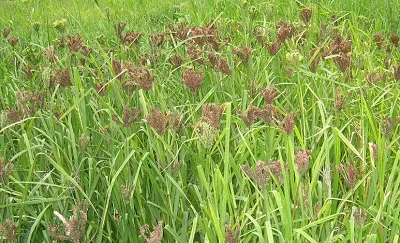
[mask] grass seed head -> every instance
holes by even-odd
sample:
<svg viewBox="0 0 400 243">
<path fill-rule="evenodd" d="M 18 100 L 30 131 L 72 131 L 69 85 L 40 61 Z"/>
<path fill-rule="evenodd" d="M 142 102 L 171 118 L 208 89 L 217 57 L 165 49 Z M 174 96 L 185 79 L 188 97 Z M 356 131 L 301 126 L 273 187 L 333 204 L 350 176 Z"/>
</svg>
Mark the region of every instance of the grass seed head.
<svg viewBox="0 0 400 243">
<path fill-rule="evenodd" d="M 157 133 L 161 135 L 167 130 L 167 126 L 170 119 L 170 114 L 165 115 L 160 111 L 156 109 L 153 108 L 150 113 L 146 118 L 147 122 Z"/>
<path fill-rule="evenodd" d="M 193 94 L 196 94 L 197 91 L 199 87 L 200 87 L 204 80 L 204 72 L 197 72 L 197 73 L 193 70 L 185 70 L 183 74 L 183 78 L 182 82 L 186 85 Z"/>
<path fill-rule="evenodd" d="M 297 112 L 292 113 L 287 111 L 286 115 L 285 117 L 281 123 L 281 129 L 287 133 L 288 134 L 290 134 L 292 132 L 295 125 L 296 124 L 294 119 L 295 119 L 298 114 L 299 114 L 299 110 L 295 111 Z"/>
<path fill-rule="evenodd" d="M 161 47 L 163 44 L 165 40 L 165 33 L 153 33 L 155 34 L 151 34 L 149 38 L 150 45 L 153 47 Z"/>
<path fill-rule="evenodd" d="M 10 36 L 12 37 L 8 37 L 8 39 L 7 39 L 9 44 L 13 47 L 14 47 L 18 44 L 19 40 L 19 38 L 14 36 Z"/>
<path fill-rule="evenodd" d="M 8 243 L 13 243 L 17 242 L 17 236 L 18 232 L 17 225 L 16 225 L 9 219 L 7 219 L 6 222 L 6 228 L 1 222 L 0 225 L 0 231 L 3 235 Z"/>
<path fill-rule="evenodd" d="M 122 125 L 126 127 L 128 127 L 135 122 L 140 113 L 140 110 L 134 107 L 129 107 L 128 105 L 124 107 L 123 114 L 123 121 L 121 122 L 118 118 L 117 116 L 113 116 L 113 120 L 117 123 Z"/>
<path fill-rule="evenodd" d="M 390 40 L 392 43 L 394 47 L 398 47 L 399 45 L 399 39 L 400 39 L 398 35 L 397 34 L 393 32 L 390 38 Z"/>
<path fill-rule="evenodd" d="M 247 115 L 243 114 L 244 113 L 240 110 L 238 110 L 238 115 L 244 122 L 247 126 L 251 126 L 252 125 L 257 121 L 259 113 L 260 113 L 259 111 L 260 109 L 254 106 L 252 105 L 254 104 L 250 104 L 250 105 L 247 111 Z"/>
<path fill-rule="evenodd" d="M 382 46 L 384 42 L 384 37 L 382 33 L 380 32 L 376 33 L 374 36 L 374 40 L 378 48 L 378 49 L 382 49 Z"/>
<path fill-rule="evenodd" d="M 219 129 L 212 126 L 209 123 L 201 121 L 196 128 L 195 131 L 199 139 L 199 140 L 204 147 L 208 149 L 212 147 L 217 139 L 219 135 Z"/>
<path fill-rule="evenodd" d="M 10 160 L 6 165 L 5 160 L 3 157 L 0 157 L 0 177 L 2 181 L 2 182 L 6 182 L 13 169 L 13 165 Z"/>
<path fill-rule="evenodd" d="M 67 219 L 57 211 L 54 211 L 54 215 L 63 223 L 64 229 L 64 234 L 59 234 L 57 226 L 50 226 L 49 229 L 51 236 L 58 240 L 64 241 L 68 240 L 77 243 L 81 242 L 81 239 L 86 229 L 87 215 L 88 205 L 86 201 L 76 202 L 73 207 L 73 215 L 69 220 Z"/>
<path fill-rule="evenodd" d="M 252 52 L 253 49 L 249 47 L 244 46 L 240 48 L 234 48 L 233 50 L 234 54 L 235 54 L 241 59 L 243 64 L 247 64 L 250 56 Z"/>
<path fill-rule="evenodd" d="M 74 35 L 68 35 L 67 45 L 70 51 L 73 52 L 77 52 L 82 48 L 83 44 L 83 39 L 80 34 L 81 33 L 77 33 Z"/>
<path fill-rule="evenodd" d="M 72 85 L 68 68 L 63 68 L 65 69 L 58 68 L 53 76 L 50 81 L 50 86 L 55 86 L 57 81 L 59 83 L 61 87 L 68 87 Z"/>
<path fill-rule="evenodd" d="M 240 225 L 237 225 L 235 228 L 235 230 L 232 230 L 231 226 L 227 224 L 225 224 L 225 242 L 228 243 L 237 243 L 239 238 L 240 230 Z"/>
<path fill-rule="evenodd" d="M 335 64 L 339 69 L 342 73 L 344 73 L 348 70 L 349 70 L 351 63 L 351 56 L 347 54 L 343 54 L 343 53 L 334 58 L 334 62 Z"/>
<path fill-rule="evenodd" d="M 230 68 L 227 59 L 221 55 L 218 59 L 214 53 L 210 53 L 208 56 L 208 58 L 214 70 L 221 72 L 227 75 L 230 75 L 232 72 Z"/>
<path fill-rule="evenodd" d="M 174 66 L 175 68 L 179 68 L 182 65 L 183 61 L 182 57 L 177 53 L 173 54 L 169 59 L 169 61 L 173 67 Z"/>
<path fill-rule="evenodd" d="M 277 40 L 271 44 L 268 43 L 267 45 L 268 51 L 271 55 L 276 55 L 276 53 L 280 50 L 282 43 L 279 41 Z"/>
<path fill-rule="evenodd" d="M 128 61 L 125 66 L 129 70 L 128 72 L 129 76 L 135 80 L 135 86 L 141 88 L 145 90 L 149 90 L 152 88 L 152 84 L 154 79 L 154 75 L 153 77 L 150 72 L 147 68 L 142 66 L 136 67 L 132 67 Z"/>
<path fill-rule="evenodd" d="M 4 29 L 3 27 L 2 34 L 3 38 L 6 39 L 9 35 L 12 29 L 10 28 L 12 27 L 5 27 Z"/>
<path fill-rule="evenodd" d="M 163 221 L 158 221 L 158 223 L 157 225 L 149 235 L 148 233 L 149 229 L 149 225 L 147 224 L 146 224 L 140 228 L 140 232 L 141 236 L 145 239 L 147 243 L 161 243 L 163 238 Z"/>
<path fill-rule="evenodd" d="M 219 128 L 221 119 L 224 109 L 224 104 L 220 105 L 220 106 L 214 103 L 210 103 L 212 104 L 206 104 L 202 106 L 202 111 L 203 115 L 202 120 L 205 121 L 215 128 Z"/>
<path fill-rule="evenodd" d="M 310 8 L 304 8 L 302 9 L 301 10 L 300 15 L 303 22 L 307 24 L 309 23 L 312 17 L 312 9 Z"/>
<path fill-rule="evenodd" d="M 302 174 L 306 172 L 308 168 L 310 155 L 311 154 L 311 150 L 298 150 L 295 156 L 295 160 L 294 158 L 295 163 L 297 166 L 297 170 L 298 170 L 300 174 Z"/>
<path fill-rule="evenodd" d="M 400 80 L 400 64 L 399 64 L 393 68 L 393 76 L 394 80 L 398 80 L 396 81 Z"/>
</svg>

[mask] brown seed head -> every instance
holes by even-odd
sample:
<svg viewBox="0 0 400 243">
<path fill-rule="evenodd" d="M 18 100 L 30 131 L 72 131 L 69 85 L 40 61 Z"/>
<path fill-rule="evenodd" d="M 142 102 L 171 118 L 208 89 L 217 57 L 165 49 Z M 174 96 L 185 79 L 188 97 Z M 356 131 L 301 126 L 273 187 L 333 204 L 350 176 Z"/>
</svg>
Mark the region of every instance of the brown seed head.
<svg viewBox="0 0 400 243">
<path fill-rule="evenodd" d="M 266 104 L 273 104 L 271 103 L 275 100 L 277 92 L 277 91 L 274 86 L 269 86 L 271 87 L 268 87 L 264 89 L 262 95 L 263 93 L 264 100 Z"/>
<path fill-rule="evenodd" d="M 227 75 L 229 75 L 231 74 L 231 70 L 229 66 L 228 62 L 226 58 L 222 56 L 218 58 L 216 56 L 214 53 L 210 53 L 208 56 L 208 58 L 214 70 L 221 72 Z"/>
<path fill-rule="evenodd" d="M 3 224 L 0 223 L 0 231 L 3 235 L 8 243 L 13 243 L 17 242 L 17 238 L 18 230 L 16 225 L 9 219 L 7 219 L 6 222 L 7 227 L 4 227 Z"/>
<path fill-rule="evenodd" d="M 12 29 L 10 28 L 12 27 L 5 27 L 2 31 L 2 35 L 4 39 L 8 37 Z"/>
<path fill-rule="evenodd" d="M 155 33 L 151 35 L 150 35 L 149 39 L 151 46 L 156 47 L 161 47 L 163 45 L 165 38 L 165 33 Z"/>
<path fill-rule="evenodd" d="M 136 86 L 145 90 L 149 90 L 152 88 L 152 84 L 154 79 L 154 75 L 153 77 L 150 72 L 147 68 L 142 66 L 140 67 L 133 67 L 128 63 L 124 64 L 129 71 L 128 73 L 135 81 L 135 86 Z"/>
<path fill-rule="evenodd" d="M 309 23 L 311 19 L 312 15 L 312 9 L 308 8 L 305 8 L 301 9 L 301 14 L 300 12 L 301 18 L 302 19 L 304 23 Z"/>
<path fill-rule="evenodd" d="M 287 111 L 287 113 L 285 117 L 281 123 L 281 129 L 287 133 L 288 134 L 290 134 L 292 132 L 295 125 L 295 117 L 299 114 L 299 110 L 295 111 L 297 112 L 291 113 Z"/>
<path fill-rule="evenodd" d="M 56 211 L 54 211 L 54 215 L 60 219 L 63 224 L 64 228 L 64 235 L 58 233 L 58 227 L 54 226 L 49 227 L 51 236 L 58 240 L 64 241 L 68 240 L 75 243 L 79 243 L 86 229 L 87 215 L 88 205 L 86 201 L 81 202 L 77 202 L 73 207 L 73 214 L 69 221 L 62 215 Z"/>
<path fill-rule="evenodd" d="M 396 33 L 392 33 L 392 36 L 391 34 L 390 40 L 394 46 L 394 47 L 398 47 L 399 45 L 399 37 Z"/>
<path fill-rule="evenodd" d="M 268 51 L 271 55 L 274 55 L 280 50 L 281 46 L 282 43 L 279 41 L 277 40 L 271 44 L 268 43 L 267 45 Z"/>
<path fill-rule="evenodd" d="M 230 225 L 226 224 L 225 225 L 225 242 L 228 243 L 237 243 L 239 238 L 240 230 L 240 225 L 238 225 L 235 227 L 235 231 L 233 231 Z"/>
<path fill-rule="evenodd" d="M 342 73 L 345 73 L 350 68 L 351 64 L 351 56 L 348 54 L 340 54 L 340 55 L 335 57 L 334 60 L 335 65 L 337 66 Z"/>
<path fill-rule="evenodd" d="M 149 225 L 147 224 L 146 224 L 140 228 L 140 232 L 141 236 L 145 239 L 147 243 L 161 243 L 163 238 L 163 221 L 158 221 L 158 223 L 157 225 L 149 235 L 148 233 L 149 229 Z"/>
<path fill-rule="evenodd" d="M 380 49 L 381 49 L 384 42 L 384 37 L 382 33 L 380 31 L 378 34 L 377 32 L 374 36 L 374 40 L 379 50 Z"/>
<path fill-rule="evenodd" d="M 259 112 L 260 114 L 260 109 L 254 106 L 252 105 L 254 104 L 250 104 L 250 105 L 247 111 L 247 115 L 243 114 L 241 110 L 238 110 L 238 115 L 244 122 L 247 126 L 250 126 L 254 124 L 258 118 Z"/>
<path fill-rule="evenodd" d="M 6 182 L 8 178 L 11 173 L 13 168 L 13 164 L 9 160 L 7 164 L 5 164 L 5 159 L 2 157 L 0 157 L 0 177 L 2 181 L 2 182 Z"/>
<path fill-rule="evenodd" d="M 165 115 L 160 111 L 156 109 L 152 108 L 151 112 L 146 118 L 147 122 L 158 134 L 162 135 L 167 129 L 167 125 L 170 119 L 170 114 Z"/>
<path fill-rule="evenodd" d="M 134 107 L 129 107 L 128 105 L 124 107 L 123 114 L 123 119 L 122 123 L 116 115 L 113 116 L 113 120 L 117 123 L 127 127 L 134 123 L 139 115 L 141 111 Z"/>
<path fill-rule="evenodd" d="M 7 39 L 9 44 L 13 47 L 15 47 L 18 42 L 19 42 L 19 38 L 14 36 L 12 36 Z"/>
<path fill-rule="evenodd" d="M 242 63 L 247 64 L 248 61 L 250 56 L 253 49 L 252 48 L 243 46 L 244 47 L 238 48 L 234 48 L 233 51 L 242 61 Z"/>
<path fill-rule="evenodd" d="M 173 54 L 169 59 L 169 61 L 171 64 L 172 65 L 176 68 L 178 68 L 182 65 L 183 61 L 182 57 L 177 53 Z"/>
<path fill-rule="evenodd" d="M 202 83 L 204 79 L 204 72 L 199 72 L 197 73 L 193 70 L 185 70 L 183 74 L 183 82 L 189 89 L 193 94 L 195 94 Z"/>
<path fill-rule="evenodd" d="M 55 75 L 52 78 L 51 83 L 50 81 L 50 86 L 52 86 L 56 84 L 57 81 L 59 83 L 61 87 L 68 87 L 72 85 L 70 78 L 70 76 L 68 68 L 63 68 L 65 69 L 58 68 L 56 71 Z"/>
<path fill-rule="evenodd" d="M 202 106 L 202 111 L 203 115 L 202 120 L 206 121 L 207 123 L 216 128 L 219 128 L 221 119 L 224 109 L 224 104 L 220 105 L 220 106 L 214 103 L 210 103 L 212 104 L 206 104 Z"/>
<path fill-rule="evenodd" d="M 297 166 L 297 170 L 302 174 L 306 172 L 308 168 L 309 163 L 309 159 L 311 152 L 311 150 L 298 150 L 295 156 L 295 163 Z"/>
<path fill-rule="evenodd" d="M 83 39 L 79 33 L 76 33 L 76 35 L 70 35 L 66 36 L 68 37 L 67 45 L 70 51 L 73 52 L 77 52 L 82 48 L 83 44 Z"/>
<path fill-rule="evenodd" d="M 394 79 L 398 81 L 399 79 L 400 81 L 400 64 L 399 64 L 393 68 L 393 75 Z"/>
</svg>

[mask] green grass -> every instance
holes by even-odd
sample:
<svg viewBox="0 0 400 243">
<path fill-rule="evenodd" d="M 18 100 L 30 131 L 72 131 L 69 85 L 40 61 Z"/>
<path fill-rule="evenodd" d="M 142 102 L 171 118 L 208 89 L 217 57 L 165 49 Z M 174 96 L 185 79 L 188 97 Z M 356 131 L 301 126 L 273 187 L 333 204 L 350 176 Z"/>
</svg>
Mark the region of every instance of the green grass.
<svg viewBox="0 0 400 243">
<path fill-rule="evenodd" d="M 159 220 L 163 221 L 163 242 L 227 242 L 226 225 L 233 230 L 240 228 L 238 242 L 398 242 L 400 201 L 399 185 L 400 135 L 394 120 L 400 116 L 400 82 L 393 79 L 393 68 L 400 63 L 400 47 L 394 48 L 390 54 L 378 49 L 374 41 L 374 34 L 382 31 L 387 41 L 392 32 L 398 32 L 400 1 L 349 1 L 245 1 L 124 1 L 120 0 L 76 1 L 15 1 L 0 1 L 0 29 L 11 25 L 11 36 L 19 36 L 19 43 L 13 48 L 0 36 L 0 156 L 14 165 L 8 178 L 0 181 L 0 223 L 5 226 L 7 218 L 16 224 L 18 242 L 54 242 L 49 230 L 52 225 L 62 225 L 54 210 L 69 219 L 74 204 L 85 199 L 88 207 L 86 228 L 80 242 L 146 242 L 140 234 L 140 227 L 149 223 L 151 232 Z M 193 26 L 203 26 L 211 20 L 215 19 L 223 40 L 240 24 L 231 37 L 231 42 L 218 52 L 228 59 L 232 74 L 228 76 L 213 70 L 210 65 L 199 66 L 186 57 L 186 41 L 166 42 L 160 53 L 160 61 L 154 65 L 147 65 L 155 79 L 151 90 L 136 89 L 124 90 L 112 67 L 113 58 L 139 65 L 142 57 L 153 52 L 148 43 L 148 35 L 169 30 L 168 24 L 184 20 Z M 311 49 L 317 45 L 322 22 L 351 40 L 352 74 L 342 74 L 332 59 L 321 61 L 315 74 L 309 70 Z M 300 8 L 311 7 L 313 11 L 312 23 L 304 28 L 309 35 L 303 46 L 290 38 L 276 55 L 272 55 L 256 41 L 252 31 L 257 27 L 264 27 L 274 41 L 276 23 L 280 20 L 301 23 Z M 238 110 L 246 111 L 250 104 L 261 108 L 265 107 L 262 95 L 254 92 L 251 87 L 264 88 L 275 85 L 278 93 L 274 104 L 283 118 L 288 112 L 298 111 L 293 132 L 287 135 L 279 126 L 258 121 L 248 128 L 238 114 Z M 42 55 L 44 48 L 54 44 L 60 35 L 53 26 L 53 21 L 67 19 L 65 34 L 80 33 L 93 52 L 89 57 L 72 56 L 67 48 L 57 48 L 58 60 L 52 64 Z M 220 128 L 210 149 L 202 145 L 197 128 L 202 117 L 202 105 L 209 103 L 225 104 Z M 46 103 L 33 114 L 15 122 L 6 119 L 7 109 L 22 109 L 16 95 L 18 91 L 42 92 Z M 184 128 L 178 132 L 170 128 L 161 136 L 145 121 L 152 108 L 183 115 Z M 282 184 L 275 174 L 265 187 L 260 187 L 251 176 L 243 171 L 242 166 L 247 164 L 252 170 L 259 161 L 279 160 L 282 167 Z M 128 28 L 145 34 L 138 44 L 127 49 L 115 35 L 114 26 L 118 21 L 127 21 Z M 194 96 L 182 83 L 183 71 L 193 67 L 204 72 L 204 82 Z M 49 87 L 45 80 L 45 72 L 67 67 L 71 78 L 71 87 Z M 112 118 L 123 119 L 123 110 L 127 104 L 142 111 L 132 126 L 124 127 Z M 298 172 L 295 157 L 298 149 L 312 150 L 306 173 Z M 254 48 L 248 64 L 244 64 L 233 53 L 233 47 L 248 46 Z M 339 111 L 334 107 L 337 88 L 348 95 L 343 109 Z M 372 72 L 387 74 L 386 82 L 368 83 L 367 76 Z M 168 60 L 175 52 L 185 57 L 181 68 L 174 68 Z M 348 165 L 354 166 L 357 174 L 354 188 L 347 184 Z M 292 65 L 286 56 L 296 50 L 305 58 Z M 95 83 L 109 83 L 105 96 L 100 96 L 95 89 Z M 37 71 L 28 79 L 23 71 L 28 61 Z M 388 116 L 393 122 L 392 129 L 385 135 L 385 120 Z M 364 219 L 360 224 L 354 212 L 361 212 Z M 331 17 L 335 13 L 338 18 L 337 25 L 332 24 Z M 286 73 L 285 67 L 294 68 L 292 77 Z M 333 40 L 329 39 L 319 46 L 326 48 Z M 373 143 L 377 145 L 378 155 L 373 157 Z M 36 21 L 41 29 L 37 33 L 32 27 Z M 123 195 L 123 186 L 128 186 L 128 196 Z M 78 58 L 86 59 L 83 66 Z M 85 137 L 90 139 L 82 146 Z M 385 68 L 385 58 L 390 61 Z M 98 41 L 101 35 L 105 43 Z M 341 172 L 335 168 L 342 166 Z"/>
</svg>

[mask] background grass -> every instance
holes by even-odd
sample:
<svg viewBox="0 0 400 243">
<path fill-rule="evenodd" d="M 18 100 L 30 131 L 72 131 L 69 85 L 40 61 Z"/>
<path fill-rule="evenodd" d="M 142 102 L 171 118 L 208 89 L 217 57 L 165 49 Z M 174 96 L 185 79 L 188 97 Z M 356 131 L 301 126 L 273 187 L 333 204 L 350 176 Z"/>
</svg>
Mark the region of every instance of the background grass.
<svg viewBox="0 0 400 243">
<path fill-rule="evenodd" d="M 383 118 L 399 116 L 399 82 L 389 77 L 387 82 L 371 84 L 366 81 L 367 74 L 373 71 L 382 71 L 391 75 L 392 68 L 399 61 L 399 47 L 389 54 L 377 49 L 372 36 L 379 31 L 388 36 L 393 32 L 399 32 L 400 17 L 395 10 L 400 8 L 399 1 L 258 1 L 37 1 L 0 1 L 0 27 L 12 26 L 12 35 L 20 37 L 20 43 L 13 49 L 4 38 L 0 43 L 0 110 L 17 107 L 16 92 L 22 90 L 39 91 L 46 90 L 46 106 L 19 124 L 3 124 L 0 128 L 0 155 L 13 163 L 14 168 L 7 182 L 2 183 L 0 189 L 0 222 L 10 219 L 18 225 L 18 239 L 22 242 L 52 242 L 48 227 L 58 223 L 53 211 L 69 216 L 75 201 L 87 199 L 89 203 L 87 228 L 82 242 L 144 242 L 138 233 L 144 223 L 155 227 L 158 220 L 164 221 L 164 242 L 226 242 L 225 224 L 232 228 L 240 227 L 239 242 L 397 242 L 399 222 L 399 128 L 394 126 L 388 136 L 383 135 Z M 166 45 L 159 63 L 150 70 L 156 77 L 151 91 L 135 90 L 127 93 L 114 78 L 111 63 L 113 57 L 138 63 L 139 58 L 150 51 L 146 39 L 150 33 L 167 31 L 167 24 L 184 19 L 192 25 L 205 25 L 212 18 L 220 20 L 223 38 L 238 22 L 241 26 L 223 52 L 234 71 L 230 77 L 216 73 L 209 67 L 204 67 L 205 80 L 195 97 L 182 83 L 182 70 L 193 65 L 185 58 L 184 68 L 174 70 L 168 62 L 169 56 L 175 52 L 184 54 L 183 46 Z M 56 67 L 68 67 L 74 86 L 48 90 L 42 80 L 42 70 L 55 67 L 44 61 L 32 79 L 24 77 L 22 63 L 35 58 L 59 36 L 52 23 L 63 18 L 67 19 L 66 33 L 73 34 L 79 32 L 94 52 L 84 68 L 71 58 L 67 49 L 60 52 Z M 288 43 L 276 56 L 272 56 L 254 40 L 253 29 L 260 26 L 273 30 L 278 20 L 299 21 L 299 10 L 306 6 L 314 9 L 309 40 L 300 51 L 304 58 L 290 78 L 285 72 L 286 54 L 299 48 L 293 43 Z M 352 37 L 353 78 L 346 79 L 332 62 L 323 62 L 315 74 L 308 70 L 308 53 L 316 42 L 320 23 L 329 22 L 334 13 L 340 20 L 335 28 L 343 35 Z M 250 103 L 262 107 L 262 95 L 252 96 L 250 90 L 252 84 L 262 88 L 274 84 L 280 94 L 275 103 L 280 112 L 300 110 L 294 132 L 288 135 L 276 127 L 259 122 L 247 128 L 237 114 L 237 109 L 246 110 Z M 200 143 L 192 125 L 197 124 L 201 116 L 201 105 L 212 102 L 226 105 L 218 138 L 212 148 L 207 149 Z M 261 189 L 241 169 L 242 165 L 254 166 L 258 160 L 279 160 L 288 165 L 282 185 L 272 179 L 266 189 Z M 183 114 L 186 128 L 181 132 L 170 131 L 160 136 L 143 120 L 152 107 Z M 119 41 L 114 32 L 114 24 L 125 20 L 130 28 L 146 34 L 137 47 L 127 50 Z M 124 105 L 138 107 L 142 113 L 136 123 L 126 128 L 112 121 L 112 115 L 121 116 Z M 240 45 L 251 46 L 255 49 L 248 65 L 233 64 L 232 48 Z M 312 149 L 309 169 L 304 175 L 297 172 L 294 160 L 297 149 Z M 356 187 L 349 188 L 342 173 L 335 171 L 334 165 L 354 164 L 358 172 Z M 335 91 L 338 87 L 349 96 L 344 110 L 336 111 L 334 101 Z M 110 81 L 110 89 L 104 97 L 100 97 L 94 88 L 94 83 Z M 121 191 L 122 184 L 134 187 L 130 198 L 123 198 Z M 366 213 L 364 222 L 358 224 L 353 213 L 361 210 Z M 90 138 L 89 145 L 83 148 L 78 145 L 83 133 Z M 372 156 L 371 143 L 378 145 L 378 158 Z M 384 68 L 384 56 L 389 56 L 392 66 Z M 41 25 L 37 34 L 31 26 L 35 21 Z M 172 164 L 182 160 L 182 166 L 175 170 Z M 12 65 L 13 57 L 20 61 L 20 65 Z M 103 45 L 97 41 L 102 35 L 106 41 Z M 103 75 L 94 76 L 91 70 L 96 70 Z"/>
</svg>

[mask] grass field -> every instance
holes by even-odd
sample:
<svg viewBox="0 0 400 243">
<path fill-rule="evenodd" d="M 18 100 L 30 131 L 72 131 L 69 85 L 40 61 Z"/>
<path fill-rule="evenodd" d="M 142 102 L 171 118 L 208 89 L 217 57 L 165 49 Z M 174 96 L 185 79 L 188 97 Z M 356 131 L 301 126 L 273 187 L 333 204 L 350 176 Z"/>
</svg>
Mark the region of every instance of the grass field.
<svg viewBox="0 0 400 243">
<path fill-rule="evenodd" d="M 34 0 L 0 2 L 0 178 L 0 242 L 227 242 L 398 242 L 400 229 L 400 164 L 400 49 L 399 45 L 400 1 L 344 0 L 333 1 L 251 0 L 212 1 Z"/>
</svg>

